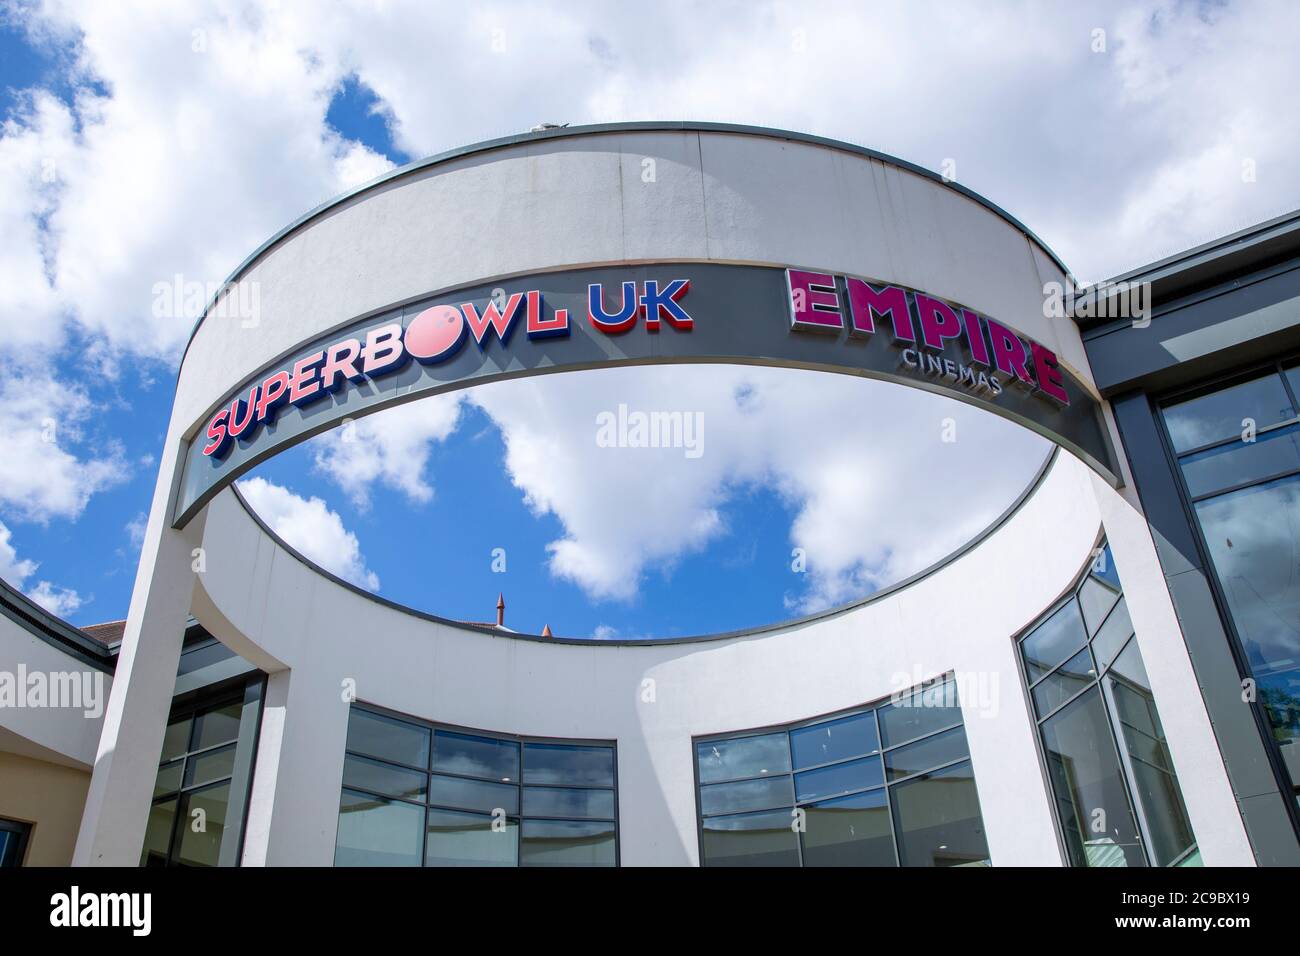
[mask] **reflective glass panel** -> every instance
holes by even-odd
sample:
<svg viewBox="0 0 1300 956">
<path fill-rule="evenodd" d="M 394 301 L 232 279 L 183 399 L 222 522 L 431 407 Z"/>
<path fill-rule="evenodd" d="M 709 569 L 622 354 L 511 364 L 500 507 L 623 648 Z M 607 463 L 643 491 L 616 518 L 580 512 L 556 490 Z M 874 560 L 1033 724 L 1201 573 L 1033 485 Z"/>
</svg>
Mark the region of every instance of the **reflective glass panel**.
<svg viewBox="0 0 1300 956">
<path fill-rule="evenodd" d="M 966 758 L 969 754 L 964 727 L 958 727 L 887 752 L 884 757 L 888 780 L 896 780 Z"/>
<path fill-rule="evenodd" d="M 194 719 L 194 726 L 191 750 L 203 750 L 223 743 L 235 741 L 238 736 L 239 726 L 243 705 L 241 701 L 236 701 L 198 714 Z"/>
<path fill-rule="evenodd" d="M 202 867 L 216 867 L 219 861 L 222 838 L 225 828 L 231 787 L 228 782 L 215 786 L 185 793 L 181 799 L 181 824 L 178 835 L 177 862 L 181 866 Z"/>
<path fill-rule="evenodd" d="M 345 758 L 343 781 L 345 787 L 359 789 L 394 797 L 423 801 L 425 797 L 427 778 L 425 774 L 366 758 L 349 754 Z"/>
<path fill-rule="evenodd" d="M 933 685 L 920 692 L 904 697 L 897 702 L 883 706 L 878 711 L 883 746 L 891 747 L 960 723 L 962 719 L 954 681 L 950 680 L 941 684 Z"/>
<path fill-rule="evenodd" d="M 155 785 L 154 792 L 155 797 L 174 792 L 181 788 L 184 760 L 177 760 L 173 762 L 162 765 L 159 770 Z"/>
<path fill-rule="evenodd" d="M 1031 691 L 1038 717 L 1043 717 L 1095 681 L 1097 674 L 1089 651 L 1086 647 L 1073 658 L 1037 684 Z"/>
<path fill-rule="evenodd" d="M 200 785 L 231 776 L 233 772 L 236 746 L 232 745 L 189 758 L 186 765 L 184 785 L 187 787 Z"/>
<path fill-rule="evenodd" d="M 525 816 L 595 818 L 613 819 L 615 815 L 614 791 L 610 790 L 559 788 L 525 788 L 523 802 Z"/>
<path fill-rule="evenodd" d="M 770 734 L 697 743 L 697 753 L 700 781 L 705 783 L 771 774 L 787 773 L 791 770 L 788 735 L 784 732 Z"/>
<path fill-rule="evenodd" d="M 346 746 L 348 750 L 385 760 L 417 767 L 427 767 L 429 758 L 429 730 L 388 716 L 369 712 L 353 706 L 350 711 Z"/>
<path fill-rule="evenodd" d="M 1114 606 L 1120 595 L 1118 588 L 1113 588 L 1097 578 L 1090 576 L 1085 579 L 1078 593 L 1078 597 L 1088 634 L 1094 635 L 1107 615 Z"/>
<path fill-rule="evenodd" d="M 1251 442 L 1240 441 L 1183 458 L 1180 462 L 1190 494 L 1197 497 L 1222 489 L 1267 478 L 1300 468 L 1300 427 L 1292 425 L 1259 435 Z"/>
<path fill-rule="evenodd" d="M 1094 638 L 1092 644 L 1096 665 L 1101 669 L 1107 667 L 1122 648 L 1124 644 L 1133 634 L 1133 627 L 1129 616 L 1125 599 L 1121 599 Z"/>
<path fill-rule="evenodd" d="M 803 846 L 804 866 L 897 866 L 887 798 L 883 788 L 819 803 L 806 807 L 806 829 Z"/>
<path fill-rule="evenodd" d="M 150 867 L 167 865 L 168 852 L 173 830 L 178 799 L 174 798 L 151 805 L 144 841 L 141 865 Z"/>
<path fill-rule="evenodd" d="M 335 859 L 335 866 L 419 866 L 422 858 L 422 836 L 425 812 L 423 808 L 344 789 L 341 800 Z"/>
<path fill-rule="evenodd" d="M 1253 419 L 1259 428 L 1278 423 L 1295 415 L 1279 375 L 1270 372 L 1262 377 L 1164 408 L 1164 416 L 1175 451 L 1181 452 L 1240 435 L 1244 429 L 1243 419 Z"/>
<path fill-rule="evenodd" d="M 476 810 L 489 813 L 497 809 L 512 815 L 518 812 L 518 787 L 512 784 L 501 784 L 485 781 L 434 774 L 430 779 L 430 788 L 428 798 L 429 804 Z"/>
<path fill-rule="evenodd" d="M 614 866 L 616 862 L 615 835 L 614 824 L 609 822 L 533 820 L 525 819 L 522 824 L 520 847 L 520 866 Z"/>
<path fill-rule="evenodd" d="M 784 775 L 724 784 L 708 785 L 700 787 L 701 812 L 705 815 L 710 815 L 789 806 L 793 803 L 793 790 L 790 776 Z"/>
<path fill-rule="evenodd" d="M 519 778 L 519 742 L 436 729 L 433 744 L 433 769 L 442 772 L 486 778 L 500 782 L 517 782 Z"/>
<path fill-rule="evenodd" d="M 479 866 L 512 867 L 516 865 L 518 850 L 518 825 L 516 821 L 502 820 L 493 828 L 493 816 L 431 809 L 428 813 L 425 865 L 433 867 L 454 867 Z"/>
<path fill-rule="evenodd" d="M 790 810 L 775 811 L 708 818 L 702 824 L 703 862 L 704 866 L 798 866 L 800 862 L 798 838 L 793 825 L 795 818 Z"/>
<path fill-rule="evenodd" d="M 1027 678 L 1032 685 L 1059 664 L 1075 655 L 1086 642 L 1087 636 L 1077 602 L 1071 599 L 1049 618 L 1040 624 L 1021 641 L 1021 651 L 1025 664 Z"/>
<path fill-rule="evenodd" d="M 1100 693 L 1095 687 L 1043 722 L 1041 732 L 1057 810 L 1073 866 L 1145 866 L 1145 860 Z"/>
<path fill-rule="evenodd" d="M 988 849 L 970 762 L 917 777 L 890 788 L 900 863 L 904 866 L 930 866 L 935 867 L 987 865 L 989 861 Z"/>
<path fill-rule="evenodd" d="M 165 762 L 183 754 L 189 749 L 189 741 L 192 724 L 191 718 L 187 716 L 179 719 L 175 719 L 168 723 L 165 733 L 161 759 Z"/>
<path fill-rule="evenodd" d="M 795 777 L 796 796 L 800 802 L 836 796 L 854 791 L 878 786 L 883 783 L 883 773 L 880 756 L 872 756 L 799 773 Z"/>
<path fill-rule="evenodd" d="M 834 762 L 846 758 L 871 754 L 879 751 L 879 743 L 874 712 L 867 712 L 792 730 L 790 736 L 795 768 L 801 768 Z"/>
<path fill-rule="evenodd" d="M 524 783 L 529 784 L 543 784 L 608 787 L 614 787 L 614 753 L 611 747 L 558 744 L 524 743 Z"/>
</svg>

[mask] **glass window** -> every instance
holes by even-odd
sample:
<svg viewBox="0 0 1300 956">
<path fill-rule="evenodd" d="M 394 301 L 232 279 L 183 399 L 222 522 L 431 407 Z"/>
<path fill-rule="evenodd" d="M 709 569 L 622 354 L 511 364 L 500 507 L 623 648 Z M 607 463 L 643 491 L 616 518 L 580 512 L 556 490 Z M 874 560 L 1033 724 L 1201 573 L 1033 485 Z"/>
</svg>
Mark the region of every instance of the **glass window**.
<svg viewBox="0 0 1300 956">
<path fill-rule="evenodd" d="M 1259 429 L 1294 417 L 1295 413 L 1280 377 L 1273 373 L 1265 376 L 1167 407 L 1164 411 L 1165 421 L 1175 450 L 1180 453 L 1222 440 L 1241 436 L 1245 419 L 1253 419 Z"/>
<path fill-rule="evenodd" d="M 795 768 L 800 769 L 879 752 L 879 743 L 875 714 L 869 711 L 793 730 L 789 735 Z"/>
<path fill-rule="evenodd" d="M 32 825 L 24 822 L 0 819 L 0 868 L 16 868 L 22 865 Z"/>
<path fill-rule="evenodd" d="M 345 789 L 342 794 L 336 845 L 335 866 L 420 866 L 422 853 L 421 831 L 424 824 L 424 810 L 418 806 Z"/>
<path fill-rule="evenodd" d="M 346 747 L 349 751 L 386 761 L 424 768 L 428 763 L 430 729 L 418 726 L 383 715 L 354 707 L 350 709 Z"/>
<path fill-rule="evenodd" d="M 1034 683 L 1063 662 L 1074 656 L 1087 643 L 1087 635 L 1076 600 L 1070 599 L 1061 608 L 1032 630 L 1021 642 L 1021 650 L 1029 682 Z"/>
<path fill-rule="evenodd" d="M 614 756 L 612 748 L 573 745 L 526 743 L 524 747 L 525 784 L 561 784 L 606 787 L 614 787 Z"/>
<path fill-rule="evenodd" d="M 932 772 L 899 784 L 891 790 L 900 864 L 904 866 L 946 867 L 989 864 L 989 855 L 972 771 L 969 761 L 945 769 Z"/>
<path fill-rule="evenodd" d="M 228 865 L 234 862 L 234 852 L 240 835 L 238 825 L 246 792 L 232 795 L 231 787 L 240 763 L 252 770 L 252 741 L 239 741 L 241 720 L 253 685 L 245 688 L 220 691 L 221 699 L 200 700 L 173 714 L 165 731 L 161 762 L 155 780 L 153 800 L 148 819 L 141 860 L 142 866 L 219 866 L 224 842 Z M 239 811 L 231 810 L 234 799 L 239 800 Z"/>
<path fill-rule="evenodd" d="M 433 748 L 433 769 L 441 772 L 492 779 L 502 782 L 519 782 L 519 743 L 515 741 L 475 736 L 451 731 L 437 730 L 434 735 Z"/>
<path fill-rule="evenodd" d="M 781 730 L 696 742 L 699 791 L 701 864 L 707 866 L 880 866 L 953 864 L 988 861 L 955 680 L 942 679 L 904 693 L 897 699 Z M 896 796 L 917 774 L 934 781 L 928 789 L 916 789 L 901 808 Z M 912 828 L 911 844 L 905 850 L 896 820 L 901 811 Z M 948 778 L 934 771 L 951 764 L 959 772 Z M 922 845 L 929 834 L 944 837 L 926 850 Z"/>
<path fill-rule="evenodd" d="M 1022 657 L 1039 724 L 1039 731 L 1058 821 L 1072 866 L 1130 866 L 1167 865 L 1195 846 L 1172 765 L 1167 756 L 1153 698 L 1134 698 L 1146 684 L 1140 653 L 1108 546 L 1100 562 L 1084 574 L 1066 608 L 1078 603 L 1084 611 L 1069 616 L 1076 633 L 1074 638 L 1053 637 L 1055 647 L 1066 647 L 1081 639 L 1081 649 L 1055 671 L 1042 677 L 1042 625 L 1032 628 L 1021 642 Z M 1095 634 L 1088 644 L 1083 620 Z M 1056 611 L 1044 624 L 1059 620 L 1062 612 Z M 1123 679 L 1125 671 L 1142 677 Z"/>
<path fill-rule="evenodd" d="M 495 821 L 491 815 L 476 814 L 429 809 L 427 819 L 427 839 L 424 865 L 453 867 L 480 866 L 515 867 L 518 852 L 518 822 L 497 817 Z"/>
<path fill-rule="evenodd" d="M 771 774 L 789 773 L 791 766 L 788 734 L 780 733 L 713 741 L 696 745 L 700 782 L 705 783 Z"/>
<path fill-rule="evenodd" d="M 799 838 L 795 828 L 795 815 L 792 809 L 706 818 L 702 824 L 702 842 L 703 862 L 708 866 L 800 866 Z"/>
<path fill-rule="evenodd" d="M 951 681 L 932 685 L 920 691 L 906 695 L 897 701 L 878 710 L 882 742 L 885 747 L 892 747 L 931 733 L 960 724 L 962 718 L 956 695 L 955 684 Z"/>
<path fill-rule="evenodd" d="M 372 857 L 408 866 L 614 866 L 617 860 L 616 760 L 612 743 L 540 741 L 443 728 L 372 712 L 362 705 L 352 705 L 341 800 L 336 866 L 373 865 Z M 367 753 L 352 752 L 354 743 Z"/>
<path fill-rule="evenodd" d="M 1277 476 L 1300 468 L 1300 427 L 1293 425 L 1256 435 L 1252 442 L 1238 441 L 1184 457 L 1180 461 L 1189 492 L 1192 497 L 1199 497 L 1224 489 Z"/>
<path fill-rule="evenodd" d="M 611 822 L 540 820 L 524 819 L 520 843 L 520 866 L 607 867 L 615 865 L 615 826 Z"/>
<path fill-rule="evenodd" d="M 811 866 L 897 866 L 888 800 L 885 788 L 874 790 L 813 804 L 806 809 L 806 829 L 803 846 L 804 865 Z"/>
</svg>

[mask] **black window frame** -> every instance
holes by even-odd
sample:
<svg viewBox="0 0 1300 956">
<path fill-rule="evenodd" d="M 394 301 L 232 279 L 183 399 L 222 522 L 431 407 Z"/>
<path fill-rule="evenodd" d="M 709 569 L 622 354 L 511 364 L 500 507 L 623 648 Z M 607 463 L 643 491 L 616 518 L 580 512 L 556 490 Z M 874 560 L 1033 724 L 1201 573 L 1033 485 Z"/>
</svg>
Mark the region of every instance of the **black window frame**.
<svg viewBox="0 0 1300 956">
<path fill-rule="evenodd" d="M 26 855 L 31 841 L 31 837 L 34 827 L 34 823 L 8 818 L 0 818 L 0 831 L 17 834 L 17 842 L 14 854 L 14 862 L 8 866 L 14 868 L 21 868 L 25 866 Z M 2 858 L 0 860 L 0 866 L 4 866 Z"/>
<path fill-rule="evenodd" d="M 525 821 L 612 823 L 614 833 L 614 868 L 621 867 L 621 841 L 618 748 L 616 739 L 596 738 L 565 738 L 513 734 L 424 719 L 366 701 L 354 700 L 349 704 L 349 721 L 353 708 L 428 730 L 429 743 L 424 767 L 365 754 L 348 749 L 345 738 L 343 757 L 360 757 L 393 767 L 422 774 L 425 778 L 426 792 L 423 800 L 398 797 L 348 785 L 340 780 L 340 801 L 345 790 L 363 794 L 382 800 L 423 808 L 426 812 L 420 843 L 420 869 L 438 869 L 428 865 L 428 810 L 484 816 L 491 816 L 479 810 L 433 803 L 429 777 L 439 776 L 514 787 L 517 795 L 517 810 L 505 815 L 506 821 L 515 824 L 518 830 L 514 868 L 531 868 L 522 863 Z M 434 769 L 432 753 L 438 730 L 513 743 L 518 746 L 519 760 L 518 780 L 506 783 L 483 777 Z M 568 783 L 562 784 L 525 783 L 525 751 L 528 744 L 609 748 L 612 758 L 612 787 Z M 526 789 L 570 790 L 574 789 L 610 791 L 613 796 L 613 818 L 536 815 L 524 813 L 524 794 Z M 334 855 L 337 854 L 337 831 Z"/>
</svg>

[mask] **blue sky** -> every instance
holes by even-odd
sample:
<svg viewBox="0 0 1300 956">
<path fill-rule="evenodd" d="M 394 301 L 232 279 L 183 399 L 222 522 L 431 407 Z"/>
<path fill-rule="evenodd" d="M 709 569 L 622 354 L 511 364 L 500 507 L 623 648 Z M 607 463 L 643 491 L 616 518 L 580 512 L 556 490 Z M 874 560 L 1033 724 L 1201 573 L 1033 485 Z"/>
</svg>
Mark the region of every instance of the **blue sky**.
<svg viewBox="0 0 1300 956">
<path fill-rule="evenodd" d="M 752 6 L 666 4 L 655 10 L 663 57 L 644 46 L 644 13 L 595 3 L 452 6 L 287 3 L 273 9 L 239 2 L 147 4 L 125 14 L 102 4 L 0 3 L 0 332 L 10 373 L 0 385 L 0 575 L 77 624 L 125 616 L 180 351 L 195 316 L 156 314 L 151 287 L 176 275 L 217 283 L 266 237 L 317 203 L 410 159 L 549 121 L 576 123 L 691 117 L 802 129 L 864 143 L 935 169 L 953 160 L 957 178 L 1028 222 L 1084 279 L 1100 278 L 1300 205 L 1299 105 L 1274 93 L 1300 80 L 1294 5 L 1103 4 L 1091 9 L 927 4 Z M 590 416 L 623 395 L 651 403 L 664 384 L 651 376 L 537 382 L 535 391 L 487 390 L 416 420 L 375 416 L 360 453 L 379 456 L 364 468 L 328 435 L 258 468 L 271 514 L 344 563 L 335 570 L 377 585 L 384 597 L 457 618 L 488 619 L 502 590 L 511 627 L 577 636 L 670 636 L 761 624 L 867 593 L 937 558 L 1003 509 L 1038 467 L 1045 446 L 1002 423 L 961 414 L 962 442 L 943 447 L 925 437 L 947 409 L 897 388 L 870 396 L 896 407 L 897 431 L 886 435 L 849 420 L 837 432 L 772 413 L 760 429 L 743 415 L 741 393 L 768 400 L 822 388 L 851 403 L 872 383 L 809 381 L 801 374 L 682 369 L 672 387 L 710 422 L 703 464 L 668 458 L 629 465 L 591 449 Z M 979 445 L 990 440 L 1013 449 L 959 512 L 936 510 L 928 491 L 957 470 L 987 469 Z M 915 488 L 917 507 L 901 515 L 870 488 L 898 475 Z M 562 480 L 530 465 L 520 448 L 552 447 L 575 469 Z M 791 547 L 804 544 L 819 558 L 808 575 L 791 573 Z M 505 548 L 508 572 L 492 572 L 492 549 Z M 615 475 L 625 495 L 598 492 Z"/>
</svg>

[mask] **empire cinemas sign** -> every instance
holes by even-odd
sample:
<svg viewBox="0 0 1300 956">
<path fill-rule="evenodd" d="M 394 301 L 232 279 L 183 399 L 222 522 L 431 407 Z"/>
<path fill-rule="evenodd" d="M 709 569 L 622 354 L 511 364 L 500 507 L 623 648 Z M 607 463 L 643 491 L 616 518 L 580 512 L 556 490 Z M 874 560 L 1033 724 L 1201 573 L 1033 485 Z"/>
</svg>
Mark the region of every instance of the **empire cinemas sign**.
<svg viewBox="0 0 1300 956">
<path fill-rule="evenodd" d="M 791 324 L 793 330 L 838 334 L 847 327 L 850 337 L 875 336 L 882 329 L 900 349 L 900 362 L 907 370 L 995 398 L 1003 393 L 1005 384 L 1014 384 L 1067 407 L 1071 402 L 1055 352 L 1020 335 L 994 320 L 920 292 L 893 285 L 876 286 L 858 277 L 840 277 L 827 273 L 788 269 L 786 275 Z M 943 355 L 950 341 L 964 346 L 966 362 Z"/>
<path fill-rule="evenodd" d="M 815 270 L 697 261 L 594 266 L 492 280 L 431 294 L 339 325 L 322 317 L 320 330 L 264 365 L 227 384 L 191 432 L 173 520 L 182 527 L 209 498 L 262 460 L 349 420 L 426 396 L 512 378 L 620 366 L 683 364 L 732 364 L 788 367 L 862 376 L 949 395 L 1023 425 L 1075 452 L 1114 482 L 1114 455 L 1097 397 L 1048 348 L 979 313 L 914 289 Z M 217 343 L 248 332 L 223 329 L 219 312 L 205 318 Z"/>
</svg>

